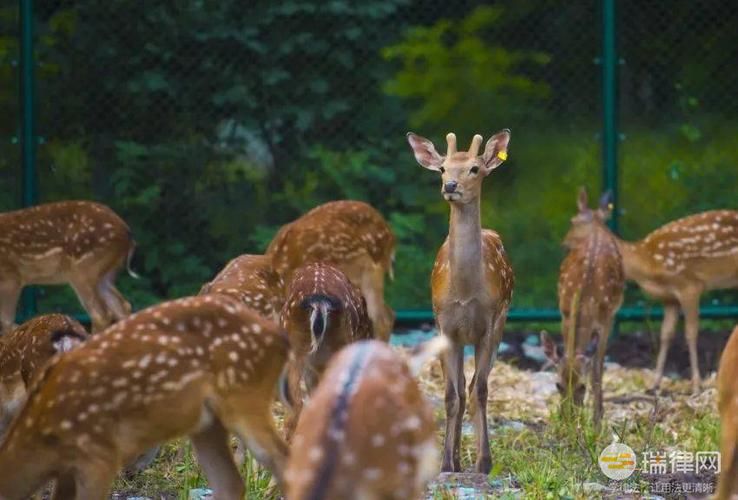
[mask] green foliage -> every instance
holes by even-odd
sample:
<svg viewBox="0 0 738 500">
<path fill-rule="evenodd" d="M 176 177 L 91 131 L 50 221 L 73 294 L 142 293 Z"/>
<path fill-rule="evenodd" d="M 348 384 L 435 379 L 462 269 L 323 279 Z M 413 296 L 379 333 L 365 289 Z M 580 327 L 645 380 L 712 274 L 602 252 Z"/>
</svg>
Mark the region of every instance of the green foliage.
<svg viewBox="0 0 738 500">
<path fill-rule="evenodd" d="M 521 71 L 527 64 L 544 65 L 550 62 L 550 57 L 544 52 L 511 50 L 504 47 L 492 36 L 505 8 L 499 6 L 480 6 L 459 21 L 443 19 L 430 26 L 421 26 L 410 29 L 402 41 L 383 50 L 383 56 L 390 61 L 399 61 L 402 67 L 384 86 L 389 94 L 414 100 L 419 103 L 410 115 L 409 123 L 414 127 L 432 124 L 441 124 L 470 133 L 468 129 L 469 118 L 474 117 L 485 110 L 494 110 L 498 120 L 505 121 L 533 112 L 536 105 L 549 95 L 549 87 L 543 82 L 535 81 Z M 477 123 L 480 117 L 473 119 Z"/>
</svg>

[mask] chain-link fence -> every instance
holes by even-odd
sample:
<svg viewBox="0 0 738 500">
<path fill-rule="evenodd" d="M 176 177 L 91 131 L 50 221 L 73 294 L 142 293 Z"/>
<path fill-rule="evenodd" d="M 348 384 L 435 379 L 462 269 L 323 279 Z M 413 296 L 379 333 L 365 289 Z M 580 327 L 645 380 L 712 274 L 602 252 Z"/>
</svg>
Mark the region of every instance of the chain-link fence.
<svg viewBox="0 0 738 500">
<path fill-rule="evenodd" d="M 487 136 L 504 127 L 513 129 L 510 160 L 485 182 L 482 223 L 501 232 L 517 273 L 515 308 L 555 309 L 560 242 L 575 208 L 576 187 L 586 184 L 594 194 L 601 189 L 601 2 L 435 2 L 403 0 L 258 2 L 190 0 L 167 2 L 37 0 L 35 10 L 39 146 L 39 201 L 88 197 L 108 204 L 130 223 L 139 246 L 134 266 L 144 277 L 140 282 L 121 277 L 123 290 L 137 308 L 167 297 L 193 293 L 231 256 L 262 251 L 278 226 L 321 202 L 343 198 L 366 199 L 386 214 L 398 236 L 397 279 L 389 286 L 389 302 L 397 309 L 427 309 L 430 296 L 428 282 L 435 253 L 447 232 L 447 206 L 438 194 L 437 178 L 417 166 L 403 138 L 408 129 L 429 137 L 444 149 L 443 134 L 453 129 L 464 143 L 476 132 Z M 736 208 L 738 100 L 734 97 L 737 11 L 726 1 L 651 3 L 618 1 L 621 144 L 620 178 L 622 235 L 635 239 L 670 219 L 712 207 Z M 17 5 L 1 9 L 3 26 L 0 100 L 12 111 L 0 120 L 2 209 L 17 205 L 20 173 L 19 148 L 12 143 L 20 113 L 17 97 Z M 79 308 L 70 291 L 47 288 L 40 299 L 41 310 Z M 737 303 L 736 294 L 723 293 L 718 300 Z M 628 303 L 641 300 L 634 290 Z"/>
</svg>

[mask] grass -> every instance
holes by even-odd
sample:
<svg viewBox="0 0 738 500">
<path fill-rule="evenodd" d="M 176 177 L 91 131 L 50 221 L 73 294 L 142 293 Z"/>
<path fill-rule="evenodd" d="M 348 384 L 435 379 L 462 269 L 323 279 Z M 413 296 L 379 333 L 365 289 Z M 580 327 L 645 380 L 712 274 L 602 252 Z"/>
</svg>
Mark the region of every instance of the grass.
<svg viewBox="0 0 738 500">
<path fill-rule="evenodd" d="M 634 449 L 640 462 L 643 451 L 710 451 L 718 449 L 719 425 L 715 404 L 714 376 L 705 381 L 705 388 L 701 395 L 691 396 L 689 380 L 665 380 L 663 396 L 655 403 L 645 400 L 643 394 L 652 377 L 652 371 L 609 366 L 604 377 L 605 417 L 601 432 L 595 432 L 587 406 L 574 416 L 566 417 L 559 412 L 558 398 L 553 387 L 553 375 L 519 370 L 508 364 L 497 362 L 490 377 L 489 414 L 493 419 L 490 442 L 494 465 L 489 477 L 487 493 L 480 498 L 570 499 L 596 498 L 602 494 L 591 490 L 592 483 L 647 493 L 650 487 L 649 479 L 638 470 L 626 481 L 614 482 L 603 476 L 597 461 L 600 452 L 616 438 Z M 206 483 L 186 439 L 164 446 L 154 466 L 130 479 L 119 478 L 113 491 L 131 495 L 171 499 L 188 499 L 190 489 L 204 487 Z M 442 445 L 444 417 L 441 369 L 438 363 L 434 363 L 421 374 L 420 384 L 434 406 L 438 424 L 439 452 Z M 241 469 L 249 499 L 276 499 L 280 496 L 270 486 L 271 475 L 248 458 Z M 461 462 L 463 470 L 472 471 L 476 454 L 474 436 L 469 425 L 465 424 L 462 440 Z M 456 484 L 446 481 L 434 486 L 428 497 L 435 500 L 456 499 Z M 466 369 L 469 380 L 472 363 L 467 362 Z"/>
</svg>

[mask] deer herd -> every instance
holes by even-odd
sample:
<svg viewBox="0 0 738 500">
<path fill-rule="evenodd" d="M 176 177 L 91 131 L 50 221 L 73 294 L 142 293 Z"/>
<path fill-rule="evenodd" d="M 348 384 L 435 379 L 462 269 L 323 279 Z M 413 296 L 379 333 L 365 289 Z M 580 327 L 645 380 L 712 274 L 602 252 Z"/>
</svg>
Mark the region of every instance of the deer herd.
<svg viewBox="0 0 738 500">
<path fill-rule="evenodd" d="M 0 215 L 0 461 L 0 500 L 24 499 L 52 484 L 52 498 L 106 499 L 118 472 L 141 455 L 174 438 L 188 438 L 217 499 L 243 498 L 246 490 L 229 442 L 233 436 L 264 466 L 287 499 L 420 499 L 436 471 L 461 472 L 461 433 L 467 403 L 476 439 L 476 472 L 487 474 L 492 469 L 487 415 L 488 379 L 503 333 L 516 279 L 500 234 L 480 226 L 482 181 L 507 159 L 511 133 L 506 128 L 489 138 L 481 151 L 482 137 L 475 134 L 467 151 L 458 151 L 455 134 L 448 134 L 445 156 L 429 140 L 409 132 L 406 138 L 419 165 L 441 175 L 441 194 L 450 206 L 449 236 L 439 248 L 431 276 L 432 304 L 439 335 L 405 355 L 387 345 L 396 315 L 384 300 L 384 276 L 394 277 L 395 238 L 389 225 L 376 209 L 360 201 L 333 201 L 315 208 L 279 230 L 263 255 L 235 256 L 197 295 L 164 302 L 135 313 L 114 284 L 118 272 L 129 267 L 136 246 L 127 224 L 106 206 L 86 201 L 55 202 Z M 603 418 L 602 382 L 607 341 L 628 279 L 665 305 L 653 390 L 658 391 L 681 310 L 684 316 L 694 392 L 701 390 L 697 345 L 700 297 L 705 291 L 738 287 L 738 211 L 712 210 L 670 222 L 637 242 L 622 241 L 606 226 L 613 207 L 606 193 L 593 210 L 583 189 L 563 244 L 568 252 L 561 266 L 558 289 L 563 349 L 545 332 L 540 335 L 544 353 L 556 368 L 563 410 L 571 411 L 584 403 L 588 377 L 596 426 Z M 738 496 L 738 327 L 723 351 L 717 380 L 723 466 L 717 497 Z M 40 315 L 18 326 L 13 323 L 19 295 L 25 284 L 70 284 L 92 320 L 91 335 L 75 319 L 59 314 Z M 445 435 L 442 454 L 438 452 L 434 413 L 415 378 L 425 363 L 440 356 L 445 382 Z M 464 348 L 474 346 L 474 372 L 467 387 L 464 371 Z M 272 409 L 278 399 L 287 408 L 283 432 L 279 431 Z"/>
</svg>

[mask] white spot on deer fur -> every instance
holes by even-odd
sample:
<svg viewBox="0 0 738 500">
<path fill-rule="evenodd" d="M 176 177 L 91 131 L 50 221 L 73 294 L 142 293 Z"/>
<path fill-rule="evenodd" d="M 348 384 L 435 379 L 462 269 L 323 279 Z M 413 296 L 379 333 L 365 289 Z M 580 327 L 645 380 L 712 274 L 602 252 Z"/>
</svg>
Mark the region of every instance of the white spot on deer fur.
<svg viewBox="0 0 738 500">
<path fill-rule="evenodd" d="M 112 382 L 112 386 L 118 388 L 123 387 L 127 385 L 127 379 L 121 377 L 116 379 Z"/>
<path fill-rule="evenodd" d="M 372 436 L 371 441 L 371 442 L 374 447 L 378 447 L 383 446 L 385 442 L 385 437 L 380 434 L 376 434 Z"/>
<path fill-rule="evenodd" d="M 310 449 L 308 453 L 308 457 L 311 461 L 315 462 L 319 461 L 322 457 L 323 455 L 323 449 L 317 446 L 315 446 Z"/>
<path fill-rule="evenodd" d="M 60 428 L 63 430 L 70 430 L 72 427 L 72 423 L 68 420 L 62 420 L 60 423 Z"/>
<path fill-rule="evenodd" d="M 238 361 L 238 355 L 235 351 L 231 351 L 229 354 L 229 359 L 234 362 Z"/>
<path fill-rule="evenodd" d="M 139 361 L 138 366 L 143 369 L 147 367 L 149 364 L 152 358 L 152 354 L 146 354 L 146 355 L 142 357 Z"/>
<path fill-rule="evenodd" d="M 382 476 L 382 472 L 380 469 L 374 468 L 368 468 L 363 471 L 363 477 L 368 480 L 373 481 L 380 479 Z"/>
</svg>

